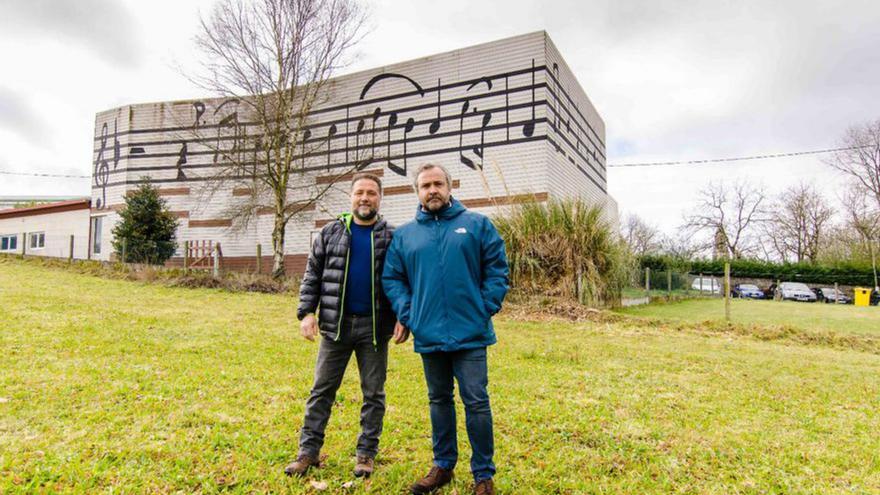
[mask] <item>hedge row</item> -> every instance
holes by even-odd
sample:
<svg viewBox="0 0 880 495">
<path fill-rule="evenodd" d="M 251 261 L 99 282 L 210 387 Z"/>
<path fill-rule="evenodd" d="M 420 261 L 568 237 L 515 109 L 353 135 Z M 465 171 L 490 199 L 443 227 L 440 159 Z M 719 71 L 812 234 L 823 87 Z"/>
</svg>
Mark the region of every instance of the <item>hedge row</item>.
<svg viewBox="0 0 880 495">
<path fill-rule="evenodd" d="M 874 286 L 874 275 L 871 266 L 865 264 L 844 262 L 833 265 L 821 265 L 805 263 L 776 263 L 759 260 L 741 259 L 731 261 L 731 276 L 739 278 L 756 278 L 821 284 L 826 283 L 830 284 L 837 283 L 848 285 Z M 687 260 L 666 256 L 643 256 L 639 261 L 642 268 L 650 268 L 654 271 L 664 271 L 669 270 L 723 277 L 725 260 Z"/>
</svg>

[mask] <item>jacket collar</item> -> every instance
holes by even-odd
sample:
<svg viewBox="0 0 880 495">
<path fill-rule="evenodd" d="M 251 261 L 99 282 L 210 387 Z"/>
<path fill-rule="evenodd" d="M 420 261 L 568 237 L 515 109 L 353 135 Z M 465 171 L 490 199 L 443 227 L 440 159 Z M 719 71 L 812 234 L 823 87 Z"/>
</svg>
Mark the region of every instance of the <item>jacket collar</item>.
<svg viewBox="0 0 880 495">
<path fill-rule="evenodd" d="M 417 207 L 416 220 L 419 222 L 427 222 L 436 218 L 440 219 L 449 220 L 463 213 L 467 209 L 458 200 L 453 197 L 450 198 L 450 203 L 438 212 L 434 213 L 431 213 L 424 210 L 420 203 Z"/>
<path fill-rule="evenodd" d="M 350 226 L 353 221 L 353 213 L 348 212 L 338 215 L 337 220 L 342 223 L 346 230 L 350 232 Z M 386 221 L 381 215 L 377 214 L 377 222 L 373 226 L 373 231 L 378 231 L 386 227 Z"/>
</svg>

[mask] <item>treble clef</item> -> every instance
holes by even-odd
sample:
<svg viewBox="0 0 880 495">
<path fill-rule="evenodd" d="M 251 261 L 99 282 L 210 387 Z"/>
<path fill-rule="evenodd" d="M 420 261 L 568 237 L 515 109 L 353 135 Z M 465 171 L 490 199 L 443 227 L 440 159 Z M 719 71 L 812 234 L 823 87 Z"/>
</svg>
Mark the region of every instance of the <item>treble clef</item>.
<svg viewBox="0 0 880 495">
<path fill-rule="evenodd" d="M 95 185 L 102 189 L 102 197 L 96 201 L 98 210 L 106 207 L 106 186 L 109 180 L 110 171 L 108 162 L 104 156 L 107 145 L 108 135 L 108 126 L 105 122 L 102 127 L 101 138 L 101 143 L 95 163 Z"/>
</svg>

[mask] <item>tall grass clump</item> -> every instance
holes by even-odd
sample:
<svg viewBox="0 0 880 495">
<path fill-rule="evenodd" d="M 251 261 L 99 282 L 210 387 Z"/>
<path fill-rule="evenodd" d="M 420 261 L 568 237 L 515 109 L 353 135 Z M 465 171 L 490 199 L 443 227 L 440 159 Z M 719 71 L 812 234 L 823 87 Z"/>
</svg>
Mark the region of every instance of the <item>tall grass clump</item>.
<svg viewBox="0 0 880 495">
<path fill-rule="evenodd" d="M 544 202 L 532 201 L 514 206 L 494 218 L 494 222 L 504 240 L 511 271 L 511 283 L 515 289 L 529 293 L 538 293 L 575 299 L 582 304 L 612 306 L 619 304 L 621 291 L 629 277 L 631 257 L 615 229 L 603 216 L 602 208 L 579 199 L 563 199 Z"/>
</svg>

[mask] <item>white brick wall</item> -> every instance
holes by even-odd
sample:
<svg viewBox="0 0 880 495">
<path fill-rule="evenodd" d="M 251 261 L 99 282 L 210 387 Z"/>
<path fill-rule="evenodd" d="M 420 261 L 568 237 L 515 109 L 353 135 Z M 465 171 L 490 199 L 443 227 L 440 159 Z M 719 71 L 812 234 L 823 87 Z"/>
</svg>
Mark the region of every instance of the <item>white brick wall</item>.
<svg viewBox="0 0 880 495">
<path fill-rule="evenodd" d="M 307 175 L 306 181 L 314 185 L 315 177 L 327 175 L 327 138 L 334 123 L 338 132 L 330 142 L 331 173 L 341 173 L 347 150 L 350 158 L 355 157 L 354 143 L 372 143 L 373 111 L 381 108 L 375 131 L 377 161 L 366 170 L 382 169 L 385 188 L 410 185 L 413 170 L 427 161 L 446 165 L 460 185 L 453 195 L 462 200 L 535 193 L 604 199 L 604 144 L 593 163 L 599 188 L 554 150 L 547 138 L 559 140 L 545 120 L 554 118 L 556 105 L 546 87 L 553 89 L 552 64 L 558 64 L 559 80 L 580 111 L 581 126 L 592 125 L 597 136 L 590 137 L 604 142 L 604 124 L 545 33 L 537 32 L 335 78 L 328 87 L 325 100 L 310 117 L 312 137 L 322 154 L 305 160 L 308 167 L 321 167 Z M 158 188 L 178 193 L 165 197 L 172 210 L 189 214 L 180 220 L 179 241 L 208 239 L 222 242 L 225 256 L 253 256 L 257 242 L 263 243 L 263 254 L 270 254 L 272 215 L 262 216 L 245 231 L 236 233 L 225 227 L 190 227 L 188 222 L 229 219 L 228 208 L 240 200 L 229 187 L 207 195 L 205 178 L 217 171 L 210 142 L 219 135 L 215 124 L 232 113 L 236 104 L 218 99 L 130 105 L 100 113 L 96 118 L 93 189 L 93 214 L 104 214 L 121 204 L 125 191 L 135 189 L 143 176 L 149 177 Z M 285 253 L 307 253 L 315 221 L 330 218 L 350 209 L 346 182 L 325 197 L 318 208 L 288 225 Z M 418 201 L 414 193 L 385 196 L 381 211 L 390 222 L 400 224 L 412 218 Z M 416 124 L 407 136 L 407 176 L 397 174 L 387 163 L 388 122 L 395 111 L 398 123 L 391 129 L 391 155 L 396 166 L 403 167 L 404 124 L 412 117 Z M 481 161 L 473 149 L 482 138 L 485 145 L 481 171 L 462 164 L 461 155 L 479 165 Z M 439 130 L 432 135 L 430 125 L 437 116 L 438 86 L 442 121 Z M 537 122 L 531 137 L 526 135 L 525 126 L 533 114 Z M 186 163 L 178 168 L 182 143 L 186 142 Z M 480 132 L 483 115 L 492 112 L 486 130 Z M 105 228 L 108 236 L 116 216 L 111 214 Z M 355 131 L 362 117 L 365 132 L 358 136 Z M 497 210 L 492 206 L 477 209 L 490 215 Z M 460 117 L 466 101 L 468 113 Z M 403 76 L 375 78 L 383 74 Z M 201 131 L 192 131 L 195 123 Z"/>
</svg>

